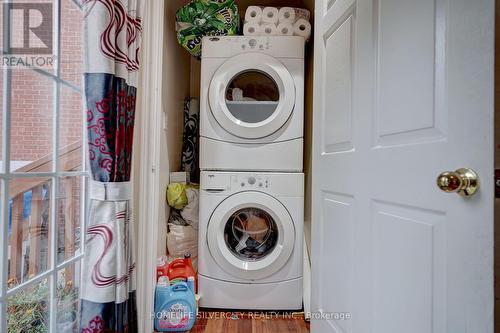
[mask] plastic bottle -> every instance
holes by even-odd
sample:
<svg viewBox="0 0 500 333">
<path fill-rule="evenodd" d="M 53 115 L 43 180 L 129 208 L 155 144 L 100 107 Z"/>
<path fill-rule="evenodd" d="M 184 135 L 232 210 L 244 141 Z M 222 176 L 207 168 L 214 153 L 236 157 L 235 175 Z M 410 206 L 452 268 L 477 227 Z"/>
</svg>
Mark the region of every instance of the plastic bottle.
<svg viewBox="0 0 500 333">
<path fill-rule="evenodd" d="M 197 283 L 196 274 L 193 267 L 190 253 L 186 253 L 183 259 L 177 259 L 171 262 L 168 267 L 168 276 L 170 281 L 180 279 L 186 282 L 188 277 L 194 277 L 194 288 L 195 286 L 194 293 L 197 289 Z"/>
<path fill-rule="evenodd" d="M 171 286 L 166 277 L 161 277 L 157 285 L 155 293 L 155 317 L 154 322 L 155 330 L 159 332 L 175 332 L 191 330 L 196 319 L 196 304 L 194 292 L 190 290 L 186 282 L 179 282 Z"/>
<path fill-rule="evenodd" d="M 196 292 L 195 287 L 195 277 L 193 276 L 189 276 L 187 279 L 187 284 L 191 291 L 192 290 L 194 294 Z"/>
</svg>

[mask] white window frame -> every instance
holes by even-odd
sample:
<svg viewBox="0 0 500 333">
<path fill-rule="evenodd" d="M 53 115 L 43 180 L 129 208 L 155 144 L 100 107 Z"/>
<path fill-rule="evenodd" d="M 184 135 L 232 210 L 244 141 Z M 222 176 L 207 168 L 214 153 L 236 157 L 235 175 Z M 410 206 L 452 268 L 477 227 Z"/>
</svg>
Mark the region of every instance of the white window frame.
<svg viewBox="0 0 500 333">
<path fill-rule="evenodd" d="M 53 23 L 54 48 L 56 55 L 54 74 L 39 68 L 31 67 L 27 69 L 19 69 L 3 68 L 3 96 L 2 115 L 3 119 L 2 130 L 2 150 L 3 170 L 0 170 L 0 218 L 2 225 L 0 232 L 0 332 L 7 332 L 7 304 L 8 298 L 25 289 L 45 279 L 49 280 L 49 333 L 57 333 L 57 275 L 59 271 L 82 260 L 84 252 L 86 213 L 88 200 L 87 185 L 89 174 L 86 167 L 86 121 L 85 114 L 82 108 L 82 171 L 63 171 L 58 164 L 58 152 L 60 148 L 59 139 L 59 99 L 61 92 L 61 87 L 64 86 L 82 95 L 82 104 L 85 105 L 83 89 L 61 78 L 61 72 L 59 64 L 61 53 L 60 47 L 61 35 L 61 0 L 53 0 L 54 24 Z M 52 150 L 52 172 L 17 173 L 10 170 L 10 138 L 11 84 L 12 72 L 16 70 L 31 70 L 46 78 L 52 80 L 54 86 L 53 97 Z M 9 242 L 8 230 L 9 212 L 9 181 L 14 179 L 48 177 L 51 183 L 50 200 L 50 215 L 49 228 L 50 236 L 48 269 L 35 277 L 8 290 L 7 282 L 8 278 L 8 258 L 7 254 Z M 80 180 L 80 249 L 74 253 L 72 257 L 61 262 L 57 263 L 58 239 L 57 220 L 58 216 L 57 207 L 57 199 L 59 195 L 59 178 L 74 177 Z M 76 0 L 71 1 L 82 10 L 81 4 Z M 4 2 L 13 2 L 4 0 Z"/>
</svg>

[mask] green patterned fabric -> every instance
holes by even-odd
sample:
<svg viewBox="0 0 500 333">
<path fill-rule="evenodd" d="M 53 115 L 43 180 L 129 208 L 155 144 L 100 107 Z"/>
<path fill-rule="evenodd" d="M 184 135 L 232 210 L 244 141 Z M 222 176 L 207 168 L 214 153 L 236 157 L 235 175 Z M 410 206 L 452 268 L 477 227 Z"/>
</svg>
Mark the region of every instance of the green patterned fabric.
<svg viewBox="0 0 500 333">
<path fill-rule="evenodd" d="M 234 35 L 238 33 L 239 25 L 239 17 L 237 5 L 234 0 L 193 0 L 178 10 L 176 14 L 176 24 L 177 38 L 180 45 L 197 58 L 201 58 L 201 41 L 204 36 Z"/>
</svg>

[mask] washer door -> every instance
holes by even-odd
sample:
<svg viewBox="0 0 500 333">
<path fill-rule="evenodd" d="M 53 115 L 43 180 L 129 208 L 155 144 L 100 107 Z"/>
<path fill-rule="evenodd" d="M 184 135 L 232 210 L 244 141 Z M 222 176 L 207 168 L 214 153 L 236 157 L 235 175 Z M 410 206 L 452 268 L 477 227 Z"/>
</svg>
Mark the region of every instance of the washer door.
<svg viewBox="0 0 500 333">
<path fill-rule="evenodd" d="M 257 53 L 247 53 L 238 55 L 229 59 L 220 66 L 213 76 L 209 90 L 209 102 L 212 114 L 220 125 L 228 132 L 238 137 L 252 139 L 262 138 L 273 134 L 285 124 L 292 113 L 295 103 L 295 87 L 292 76 L 281 62 L 268 55 Z"/>
<path fill-rule="evenodd" d="M 216 208 L 211 217 L 208 225 L 207 240 L 210 253 L 221 268 L 228 273 L 239 278 L 251 280 L 260 279 L 270 276 L 280 270 L 288 260 L 293 250 L 295 239 L 295 228 L 291 217 L 287 210 L 278 200 L 264 193 L 248 191 L 235 194 L 227 198 Z"/>
</svg>

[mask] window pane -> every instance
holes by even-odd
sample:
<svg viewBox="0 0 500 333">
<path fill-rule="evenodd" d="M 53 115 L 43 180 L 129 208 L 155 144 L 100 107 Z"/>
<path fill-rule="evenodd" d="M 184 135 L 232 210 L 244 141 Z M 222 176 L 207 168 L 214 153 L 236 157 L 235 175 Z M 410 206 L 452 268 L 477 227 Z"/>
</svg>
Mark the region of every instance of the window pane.
<svg viewBox="0 0 500 333">
<path fill-rule="evenodd" d="M 64 171 L 79 171 L 83 170 L 82 152 L 83 124 L 83 116 L 82 96 L 74 90 L 63 85 L 60 85 L 59 120 L 59 170 Z"/>
<path fill-rule="evenodd" d="M 79 332 L 79 296 L 80 278 L 79 280 L 80 272 L 80 262 L 75 263 L 59 271 L 57 275 L 58 280 L 57 287 L 57 323 L 56 332 L 62 332 L 66 333 L 75 332 Z"/>
<path fill-rule="evenodd" d="M 10 167 L 11 171 L 22 172 L 31 172 L 52 171 L 53 117 L 53 110 L 54 83 L 52 79 L 37 73 L 31 70 L 21 69 L 12 70 L 11 93 L 10 160 L 11 158 Z"/>
<path fill-rule="evenodd" d="M 62 262 L 72 257 L 79 252 L 81 235 L 80 225 L 81 205 L 81 177 L 67 177 L 59 179 L 59 191 L 57 200 L 58 220 L 57 218 L 58 234 L 58 262 Z"/>
<path fill-rule="evenodd" d="M 7 298 L 7 318 L 8 332 L 16 332 L 37 333 L 48 332 L 49 326 L 49 286 L 47 278 L 41 281 Z"/>
<path fill-rule="evenodd" d="M 61 78 L 79 87 L 81 86 L 83 67 L 83 54 L 84 54 L 82 45 L 83 39 L 83 11 L 71 0 L 61 0 L 61 51 L 60 72 Z"/>
<path fill-rule="evenodd" d="M 63 171 L 79 171 L 83 170 L 82 154 L 83 122 L 83 115 L 82 96 L 74 90 L 63 85 L 60 85 L 60 104 L 59 108 L 60 112 L 59 119 L 59 168 Z"/>
<path fill-rule="evenodd" d="M 32 278 L 48 269 L 49 259 L 50 215 L 51 211 L 50 206 L 50 194 L 52 183 L 50 179 L 44 178 L 31 178 L 27 179 L 15 179 L 10 181 L 9 186 L 9 250 L 8 254 L 9 264 L 8 275 L 9 289 Z"/>
</svg>

